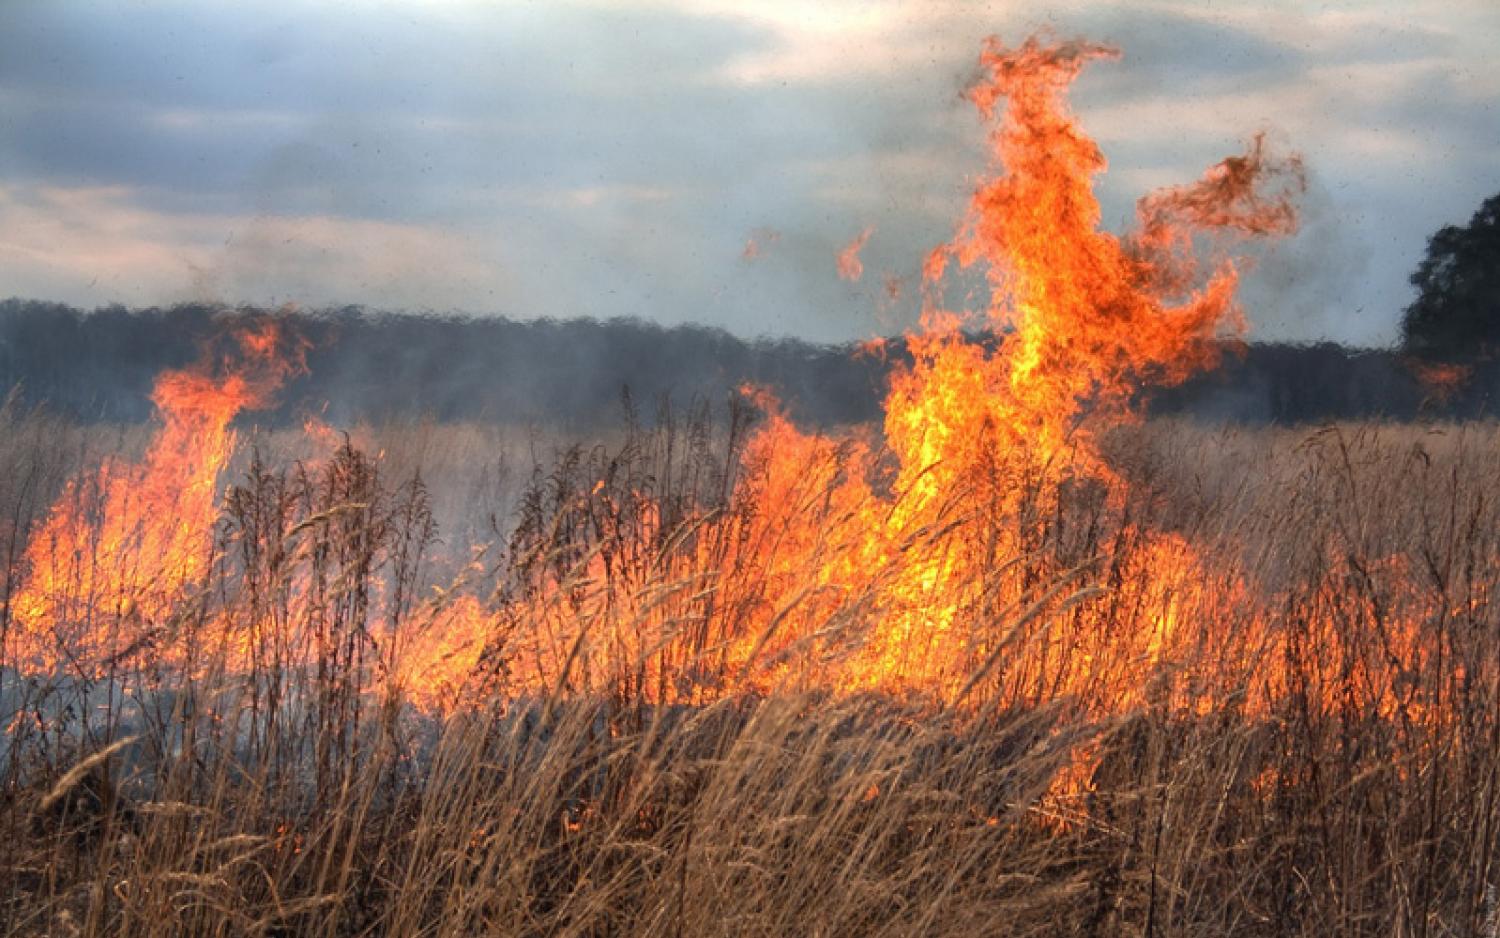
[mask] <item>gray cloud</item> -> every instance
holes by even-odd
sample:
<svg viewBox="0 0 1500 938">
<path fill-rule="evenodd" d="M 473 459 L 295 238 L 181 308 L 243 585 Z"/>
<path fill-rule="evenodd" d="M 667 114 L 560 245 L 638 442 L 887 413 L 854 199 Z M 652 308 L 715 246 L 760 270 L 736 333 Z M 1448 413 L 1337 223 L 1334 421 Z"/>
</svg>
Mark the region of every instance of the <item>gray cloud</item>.
<svg viewBox="0 0 1500 938">
<path fill-rule="evenodd" d="M 755 64 L 813 52 L 750 14 L 558 4 L 246 5 L 176 2 L 118 4 L 17 1 L 0 8 L 0 192 L 0 282 L 76 302 L 156 302 L 199 294 L 225 299 L 420 305 L 522 315 L 632 315 L 826 339 L 853 338 L 911 323 L 913 299 L 892 305 L 879 286 L 886 275 L 912 277 L 927 249 L 947 236 L 983 159 L 983 130 L 961 97 L 982 35 L 998 31 L 1014 42 L 1037 25 L 1120 44 L 1125 60 L 1092 66 L 1077 87 L 1077 111 L 1103 141 L 1114 171 L 1100 183 L 1106 221 L 1122 226 L 1145 187 L 1191 177 L 1263 127 L 1306 153 L 1321 180 L 1304 235 L 1265 257 L 1248 279 L 1247 300 L 1268 336 L 1388 341 L 1425 236 L 1500 186 L 1488 156 L 1500 145 L 1481 67 L 1456 31 L 1373 14 L 1343 30 L 1289 16 L 1287 30 L 1268 33 L 1250 17 L 1121 5 L 988 16 L 964 6 L 906 18 L 847 56 L 780 78 Z M 873 223 L 863 282 L 851 286 L 835 277 L 832 258 L 854 233 Z M 763 227 L 783 234 L 753 265 L 740 260 L 746 237 Z M 108 196 L 74 197 L 98 209 L 60 214 L 57 190 L 100 191 Z"/>
</svg>

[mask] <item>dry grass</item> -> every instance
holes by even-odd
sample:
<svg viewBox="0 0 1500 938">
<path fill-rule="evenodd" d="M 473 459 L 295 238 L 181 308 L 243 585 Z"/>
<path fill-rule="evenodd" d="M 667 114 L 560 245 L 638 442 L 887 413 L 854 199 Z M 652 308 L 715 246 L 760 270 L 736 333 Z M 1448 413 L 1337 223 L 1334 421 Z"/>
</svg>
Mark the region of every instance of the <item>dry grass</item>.
<svg viewBox="0 0 1500 938">
<path fill-rule="evenodd" d="M 769 693 L 660 694 L 624 652 L 618 667 L 581 675 L 573 643 L 541 680 L 519 672 L 499 639 L 448 718 L 412 713 L 385 671 L 385 637 L 426 608 L 433 585 L 453 585 L 501 604 L 528 595 L 527 615 L 561 628 L 593 606 L 570 594 L 577 558 L 602 552 L 664 581 L 694 572 L 669 561 L 706 516 L 744 508 L 723 502 L 737 455 L 724 436 L 686 422 L 673 433 L 629 433 L 606 448 L 573 451 L 485 427 L 368 428 L 327 464 L 294 464 L 310 454 L 295 435 L 262 436 L 260 462 L 241 465 L 216 544 L 215 572 L 160 629 L 193 651 L 187 659 L 135 656 L 107 673 L 63 667 L 44 680 L 1 657 L 0 717 L 8 728 L 0 764 L 0 931 L 5 934 L 504 935 L 1494 935 L 1500 790 L 1500 625 L 1490 601 L 1500 577 L 1500 431 L 1491 425 L 1221 431 L 1165 421 L 1119 431 L 1108 442 L 1115 498 L 1088 484 L 1062 488 L 1025 518 L 1034 549 L 1002 571 L 1061 603 L 1076 587 L 1061 577 L 1096 556 L 1090 577 L 1109 598 L 1026 619 L 1025 607 L 976 625 L 1013 642 L 1064 642 L 1067 621 L 1107 630 L 1139 629 L 1154 595 L 1136 530 L 1179 533 L 1210 569 L 1179 610 L 1198 638 L 1193 659 L 1169 662 L 1130 707 L 1110 711 L 1033 692 L 1048 675 L 1016 672 L 1010 655 L 974 654 L 961 708 L 910 695 L 842 694 L 804 682 Z M 26 533 L 72 472 L 112 449 L 139 449 L 139 435 L 4 412 L 0 497 L 10 596 Z M 247 667 L 229 667 L 223 646 L 189 639 L 215 620 L 278 624 L 308 613 L 285 598 L 293 565 L 323 598 L 305 646 L 290 647 L 276 628 L 253 627 Z M 639 543 L 627 499 L 589 500 L 604 477 L 613 493 L 646 489 L 668 517 L 659 540 Z M 674 666 L 706 688 L 723 688 L 707 624 L 700 644 Z M 1174 705 L 1174 688 L 1222 672 L 1209 708 Z M 1229 673 L 1222 661 L 1275 647 L 1281 658 Z M 505 545 L 467 574 L 468 546 L 497 538 Z M 1063 643 L 1046 659 L 1058 674 L 1081 667 Z M 1385 710 L 1355 680 L 1391 679 Z M 683 598 L 652 614 L 668 620 L 700 607 Z M 1389 639 L 1397 621 L 1423 638 L 1410 648 Z M 521 626 L 497 612 L 496 632 Z M 856 620 L 853 602 L 828 614 Z M 1244 701 L 1277 690 L 1261 710 Z"/>
</svg>

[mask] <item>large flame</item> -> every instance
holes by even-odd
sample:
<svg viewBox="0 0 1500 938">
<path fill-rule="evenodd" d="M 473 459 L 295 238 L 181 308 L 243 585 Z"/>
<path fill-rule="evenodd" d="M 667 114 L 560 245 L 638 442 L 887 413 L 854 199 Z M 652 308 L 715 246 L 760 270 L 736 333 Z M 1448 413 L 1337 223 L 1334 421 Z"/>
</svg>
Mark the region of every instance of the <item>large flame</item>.
<svg viewBox="0 0 1500 938">
<path fill-rule="evenodd" d="M 28 544 L 24 565 L 27 578 L 12 599 L 12 615 L 32 663 L 88 662 L 142 648 L 169 620 L 184 594 L 202 579 L 209 567 L 212 531 L 220 511 L 218 482 L 236 447 L 232 420 L 243 411 L 261 407 L 289 375 L 301 367 L 301 345 L 283 336 L 276 320 L 269 318 L 236 327 L 194 366 L 161 374 L 151 396 L 162 422 L 140 462 L 108 459 L 94 476 L 72 481 Z"/>
<path fill-rule="evenodd" d="M 983 267 L 992 292 L 981 325 L 1005 336 L 1000 352 L 991 355 L 959 333 L 961 318 L 930 308 L 913 343 L 918 365 L 898 378 L 887 403 L 887 434 L 910 478 L 928 492 L 940 491 L 985 454 L 1024 451 L 1048 462 L 1091 435 L 1079 418 L 1088 407 L 1096 427 L 1120 420 L 1141 382 L 1173 383 L 1214 362 L 1217 335 L 1244 327 L 1233 298 L 1237 268 L 1227 258 L 1205 268 L 1192 240 L 1199 233 L 1257 235 L 1290 234 L 1296 223 L 1292 197 L 1303 186 L 1298 161 L 1269 159 L 1258 137 L 1248 153 L 1213 166 L 1197 184 L 1151 194 L 1139 201 L 1139 230 L 1120 238 L 1102 229 L 1092 179 L 1106 168 L 1103 155 L 1067 111 L 1063 93 L 1087 61 L 1116 54 L 1108 48 L 1075 42 L 1047 48 L 1033 39 L 1013 51 L 991 39 L 980 59 L 988 77 L 969 92 L 984 117 L 996 123 L 990 139 L 998 173 L 977 188 L 957 237 L 928 258 L 928 283 L 940 280 L 950 259 Z"/>
<path fill-rule="evenodd" d="M 1096 430 L 1128 418 L 1133 395 L 1143 382 L 1174 383 L 1215 362 L 1216 338 L 1244 327 L 1234 296 L 1237 268 L 1219 249 L 1226 238 L 1287 234 L 1296 227 L 1293 199 L 1303 186 L 1297 159 L 1273 159 L 1257 137 L 1247 153 L 1213 166 L 1198 183 L 1142 198 L 1137 231 L 1122 237 L 1103 230 L 1092 181 L 1105 167 L 1103 155 L 1066 109 L 1065 90 L 1089 60 L 1115 55 L 1107 48 L 1079 42 L 1048 46 L 1034 39 L 1013 50 L 991 39 L 981 57 L 985 78 L 968 93 L 992 129 L 993 176 L 978 186 L 954 241 L 933 252 L 926 267 L 928 305 L 919 332 L 908 337 L 915 364 L 895 374 L 886 404 L 885 443 L 898 464 L 886 496 L 872 489 L 871 447 L 858 445 L 834 459 L 831 442 L 803 436 L 775 415 L 750 448 L 761 469 L 754 500 L 773 529 L 749 540 L 778 545 L 770 581 L 788 583 L 762 614 L 805 594 L 837 597 L 835 607 L 862 596 L 881 613 L 861 649 L 832 680 L 842 687 L 914 687 L 949 695 L 961 689 L 972 666 L 995 651 L 954 625 L 984 607 L 1022 614 L 1027 597 L 997 589 L 987 573 L 1026 551 L 1017 495 L 1027 478 L 1052 487 L 1069 478 L 1108 474 L 1091 441 Z M 988 305 L 974 315 L 943 310 L 936 304 L 949 263 L 982 269 L 990 288 Z M 1161 657 L 1169 645 L 1170 614 L 1132 635 L 1148 665 Z M 1165 578 L 1176 578 L 1191 565 L 1189 548 L 1175 540 L 1151 548 Z M 774 510 L 799 491 L 833 493 L 817 512 Z M 828 627 L 819 613 L 806 617 L 804 635 L 782 623 L 777 644 L 785 647 Z M 1068 647 L 1087 649 L 1107 636 L 1078 634 Z M 837 463 L 837 479 L 820 479 L 809 468 Z M 1138 686 L 1139 675 L 1122 676 L 1119 687 Z M 1016 648 L 1045 649 L 1045 642 L 1016 642 Z M 976 328 L 996 338 L 995 343 L 967 334 Z M 759 636 L 770 626 L 757 622 L 746 632 Z M 1077 679 L 1097 682 L 1085 666 Z"/>
</svg>

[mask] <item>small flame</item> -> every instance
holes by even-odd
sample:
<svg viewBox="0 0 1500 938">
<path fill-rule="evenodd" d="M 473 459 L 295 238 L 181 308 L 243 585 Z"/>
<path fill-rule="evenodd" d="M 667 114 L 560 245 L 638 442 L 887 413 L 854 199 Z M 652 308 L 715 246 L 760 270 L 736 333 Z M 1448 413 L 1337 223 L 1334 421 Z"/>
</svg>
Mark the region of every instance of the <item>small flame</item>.
<svg viewBox="0 0 1500 938">
<path fill-rule="evenodd" d="M 1430 399 L 1440 404 L 1447 404 L 1463 391 L 1473 376 L 1473 366 L 1462 364 L 1424 361 L 1412 358 L 1408 365 Z"/>
<path fill-rule="evenodd" d="M 859 255 L 863 248 L 875 231 L 874 225 L 867 227 L 837 254 L 836 265 L 838 275 L 841 279 L 852 282 L 856 282 L 862 277 L 864 268 Z"/>
</svg>

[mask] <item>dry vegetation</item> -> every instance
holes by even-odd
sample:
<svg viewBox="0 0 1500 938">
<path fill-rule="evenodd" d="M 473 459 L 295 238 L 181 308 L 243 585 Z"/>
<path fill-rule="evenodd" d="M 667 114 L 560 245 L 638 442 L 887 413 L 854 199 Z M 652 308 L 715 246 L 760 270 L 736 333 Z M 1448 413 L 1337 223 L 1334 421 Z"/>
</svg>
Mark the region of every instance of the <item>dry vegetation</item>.
<svg viewBox="0 0 1500 938">
<path fill-rule="evenodd" d="M 1143 385 L 1173 385 L 1210 366 L 1243 319 L 1233 294 L 1244 242 L 1295 232 L 1304 165 L 1257 136 L 1194 182 L 1143 195 L 1132 231 L 1104 232 L 1092 185 L 1105 160 L 1066 109 L 1066 86 L 1108 47 L 1032 38 L 1013 48 L 988 39 L 969 96 L 989 125 L 993 175 L 980 180 L 953 237 L 922 262 L 922 320 L 890 374 L 882 427 L 801 433 L 765 391 L 746 390 L 716 422 L 706 407 L 626 421 L 613 440 L 577 447 L 506 428 L 430 424 L 235 435 L 230 421 L 262 410 L 307 365 L 308 342 L 286 317 L 224 312 L 196 364 L 156 375 L 156 433 L 72 426 L 42 414 L 0 410 L 0 723 L 0 931 L 7 935 L 1268 935 L 1496 935 L 1500 780 L 1500 635 L 1492 599 L 1500 569 L 1500 433 L 1491 425 L 1232 430 L 1127 419 Z M 942 310 L 944 290 L 972 278 L 991 294 L 978 310 Z M 543 366 L 566 381 L 582 380 L 561 353 Z"/>
<path fill-rule="evenodd" d="M 63 662 L 41 675 L 17 658 L 9 606 L 25 538 L 73 471 L 116 449 L 139 450 L 144 436 L 5 411 L 0 450 L 0 543 L 8 552 L 0 766 L 0 930 L 5 934 L 423 935 L 1298 934 L 1493 935 L 1500 758 L 1500 637 L 1490 599 L 1500 573 L 1500 435 L 1493 426 L 1346 426 L 1316 430 L 1218 430 L 1169 422 L 1118 430 L 1106 440 L 1113 480 L 1062 486 L 1024 518 L 1033 550 L 994 569 L 1037 601 L 1003 614 L 975 608 L 972 629 L 1005 636 L 969 661 L 963 699 L 840 691 L 807 678 L 735 687 L 704 636 L 682 653 L 672 693 L 643 680 L 635 650 L 606 645 L 591 658 L 600 671 L 522 674 L 500 640 L 440 716 L 407 705 L 380 644 L 442 606 L 433 585 L 490 598 L 496 631 L 523 628 L 504 608 L 558 624 L 608 607 L 577 601 L 566 558 L 636 550 L 628 571 L 585 588 L 609 592 L 631 577 L 681 578 L 684 535 L 710 515 L 753 509 L 725 502 L 740 454 L 729 436 L 688 420 L 582 451 L 480 426 L 364 428 L 334 455 L 315 457 L 300 433 L 259 436 L 260 460 L 242 455 L 215 540 L 212 573 L 153 634 L 190 655 L 119 655 L 104 673 Z M 1110 644 L 1070 648 L 1079 635 L 1140 632 L 1163 602 L 1138 529 L 1177 533 L 1205 559 L 1177 613 L 1198 636 L 1195 660 L 1163 660 L 1145 688 L 1108 688 Z M 316 584 L 319 639 L 296 649 L 260 625 L 294 615 L 279 564 L 298 563 Z M 1118 707 L 1039 689 L 1082 667 L 1095 670 Z M 632 540 L 629 492 L 647 490 L 669 516 L 656 539 Z M 223 643 L 192 640 L 217 615 L 244 626 L 250 664 L 231 666 Z M 1215 674 L 1208 705 L 1182 688 Z M 1084 579 L 1105 598 L 1062 603 Z M 488 536 L 506 548 L 463 562 Z M 853 599 L 829 620 L 861 616 Z M 577 637 L 606 625 L 575 621 Z"/>
</svg>

